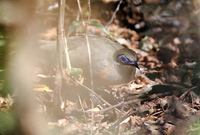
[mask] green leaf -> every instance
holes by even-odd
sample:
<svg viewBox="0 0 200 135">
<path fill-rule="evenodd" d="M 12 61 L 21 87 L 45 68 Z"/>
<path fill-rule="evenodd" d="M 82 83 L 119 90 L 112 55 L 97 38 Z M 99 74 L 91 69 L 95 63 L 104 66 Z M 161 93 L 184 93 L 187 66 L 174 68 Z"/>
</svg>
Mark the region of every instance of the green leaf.
<svg viewBox="0 0 200 135">
<path fill-rule="evenodd" d="M 72 68 L 70 72 L 70 76 L 71 75 L 75 77 L 77 77 L 83 74 L 83 70 L 80 68 Z"/>
<path fill-rule="evenodd" d="M 98 20 L 93 19 L 88 22 L 91 26 L 94 26 L 99 29 L 106 34 L 110 36 L 111 36 L 111 33 L 107 30 L 105 26 L 98 21 Z"/>
</svg>

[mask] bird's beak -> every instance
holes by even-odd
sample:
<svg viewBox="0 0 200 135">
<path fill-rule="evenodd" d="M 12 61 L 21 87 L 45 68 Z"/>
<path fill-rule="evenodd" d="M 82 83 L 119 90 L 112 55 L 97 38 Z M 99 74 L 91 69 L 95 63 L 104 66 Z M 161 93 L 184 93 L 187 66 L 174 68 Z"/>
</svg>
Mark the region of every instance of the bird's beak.
<svg viewBox="0 0 200 135">
<path fill-rule="evenodd" d="M 140 68 L 137 62 L 133 65 L 136 67 L 136 68 L 140 70 Z"/>
</svg>

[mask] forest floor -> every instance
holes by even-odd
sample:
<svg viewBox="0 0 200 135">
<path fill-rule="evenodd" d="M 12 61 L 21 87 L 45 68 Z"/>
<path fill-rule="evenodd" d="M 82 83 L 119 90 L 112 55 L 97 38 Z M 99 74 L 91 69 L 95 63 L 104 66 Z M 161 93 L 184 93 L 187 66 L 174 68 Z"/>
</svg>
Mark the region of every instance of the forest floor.
<svg viewBox="0 0 200 135">
<path fill-rule="evenodd" d="M 200 100 L 199 96 L 200 84 L 200 45 L 198 17 L 199 13 L 194 10 L 194 4 L 189 0 L 170 0 L 165 3 L 160 3 L 156 1 L 146 0 L 144 4 L 130 3 L 128 0 L 121 3 L 119 10 L 115 10 L 120 2 L 103 3 L 105 7 L 110 6 L 111 9 L 102 11 L 102 15 L 109 15 L 109 17 L 97 20 L 95 20 L 95 24 L 89 25 L 88 30 L 100 34 L 105 27 L 115 38 L 119 43 L 127 46 L 132 49 L 137 53 L 138 61 L 143 73 L 138 72 L 135 79 L 127 84 L 122 84 L 104 89 L 115 99 L 119 102 L 115 104 L 110 104 L 109 101 L 104 101 L 97 105 L 93 106 L 84 105 L 84 99 L 80 99 L 78 102 L 74 102 L 66 100 L 62 109 L 62 115 L 48 122 L 49 130 L 54 134 L 106 134 L 110 135 L 114 134 L 127 135 L 131 134 L 152 135 L 168 135 L 172 134 L 179 135 L 200 133 L 200 128 L 196 128 L 200 114 Z M 41 112 L 51 114 L 47 108 L 53 104 L 50 99 L 53 93 L 49 86 L 41 83 L 35 90 L 38 99 L 41 106 Z M 55 27 L 51 27 L 45 32 L 41 34 L 43 39 L 47 40 L 56 39 L 56 31 Z M 0 99 L 1 108 L 5 108 L 10 104 L 10 100 Z M 113 14 L 117 13 L 114 17 Z M 102 26 L 97 24 L 103 24 Z"/>
</svg>

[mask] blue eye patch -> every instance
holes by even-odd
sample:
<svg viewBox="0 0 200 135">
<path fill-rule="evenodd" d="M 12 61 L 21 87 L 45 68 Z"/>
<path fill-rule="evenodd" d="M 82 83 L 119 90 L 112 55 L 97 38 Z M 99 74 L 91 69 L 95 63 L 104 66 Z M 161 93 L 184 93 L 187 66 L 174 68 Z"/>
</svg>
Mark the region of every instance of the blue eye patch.
<svg viewBox="0 0 200 135">
<path fill-rule="evenodd" d="M 123 64 L 128 65 L 132 65 L 139 69 L 139 67 L 137 61 L 133 60 L 130 60 L 126 55 L 122 54 L 121 54 L 117 56 L 117 61 L 118 61 Z"/>
</svg>

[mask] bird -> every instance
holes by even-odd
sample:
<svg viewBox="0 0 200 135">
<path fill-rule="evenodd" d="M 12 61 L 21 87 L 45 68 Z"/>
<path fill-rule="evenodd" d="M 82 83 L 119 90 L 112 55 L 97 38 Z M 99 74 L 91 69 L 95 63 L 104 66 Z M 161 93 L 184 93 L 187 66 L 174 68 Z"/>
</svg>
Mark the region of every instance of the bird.
<svg viewBox="0 0 200 135">
<path fill-rule="evenodd" d="M 91 46 L 91 50 L 92 69 L 93 73 L 94 85 L 96 87 L 101 87 L 111 85 L 119 84 L 128 82 L 134 79 L 136 68 L 139 68 L 137 61 L 136 53 L 133 51 L 110 39 L 102 36 L 90 36 L 88 37 L 89 41 L 89 45 Z M 83 69 L 86 84 L 88 84 L 90 80 L 89 79 L 89 75 L 90 73 L 89 68 L 88 52 L 86 44 L 86 41 L 84 36 L 73 37 L 69 38 L 68 42 L 69 48 L 69 55 L 71 62 L 72 67 L 80 68 Z M 128 61 L 123 61 L 125 59 Z"/>
<path fill-rule="evenodd" d="M 74 36 L 68 37 L 68 50 L 71 64 L 72 68 L 77 68 L 82 70 L 84 80 L 83 84 L 89 87 L 91 79 L 93 79 L 94 88 L 101 88 L 109 86 L 127 83 L 131 81 L 135 78 L 136 69 L 140 69 L 137 60 L 136 53 L 128 48 L 123 46 L 117 42 L 114 41 L 106 37 L 102 36 L 88 35 L 89 42 L 91 55 L 91 60 L 92 66 L 89 65 L 89 60 L 87 44 L 86 40 L 84 35 L 80 35 L 78 36 Z M 50 66 L 56 66 L 56 41 L 52 41 L 46 42 L 41 43 L 40 48 L 41 53 L 40 59 L 44 59 L 43 62 L 47 62 L 43 64 L 50 68 Z M 91 69 L 93 77 L 91 78 L 90 73 Z M 73 89 L 71 93 L 74 93 Z M 92 69 L 89 68 L 92 67 Z"/>
</svg>

